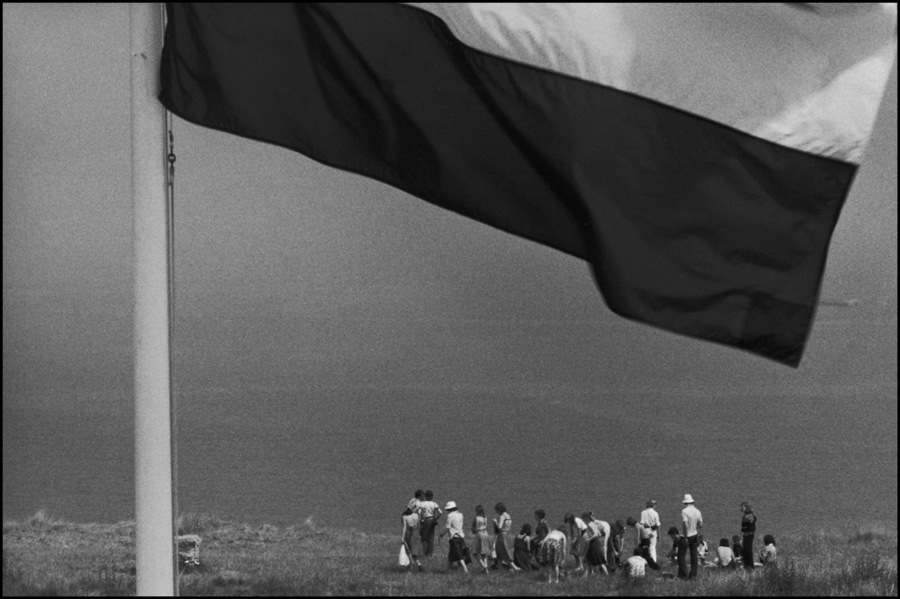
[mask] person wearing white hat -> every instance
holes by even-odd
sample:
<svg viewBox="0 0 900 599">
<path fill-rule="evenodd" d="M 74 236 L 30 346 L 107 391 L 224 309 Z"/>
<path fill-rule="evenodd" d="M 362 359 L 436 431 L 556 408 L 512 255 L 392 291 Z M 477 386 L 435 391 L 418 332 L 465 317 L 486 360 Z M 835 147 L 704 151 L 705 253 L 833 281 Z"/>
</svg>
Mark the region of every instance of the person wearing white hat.
<svg viewBox="0 0 900 599">
<path fill-rule="evenodd" d="M 440 539 L 449 534 L 449 538 L 448 560 L 452 569 L 459 564 L 464 572 L 468 573 L 465 560 L 465 545 L 464 522 L 463 516 L 458 510 L 455 501 L 448 501 L 445 507 L 446 517 L 446 529 L 439 536 Z"/>
<path fill-rule="evenodd" d="M 678 552 L 682 553 L 690 549 L 691 563 L 688 579 L 692 579 L 696 577 L 699 564 L 699 533 L 703 526 L 702 514 L 694 505 L 694 500 L 690 494 L 685 494 L 683 501 L 685 507 L 682 511 L 682 528 L 684 537 L 687 539 L 687 548 L 683 545 Z"/>
</svg>

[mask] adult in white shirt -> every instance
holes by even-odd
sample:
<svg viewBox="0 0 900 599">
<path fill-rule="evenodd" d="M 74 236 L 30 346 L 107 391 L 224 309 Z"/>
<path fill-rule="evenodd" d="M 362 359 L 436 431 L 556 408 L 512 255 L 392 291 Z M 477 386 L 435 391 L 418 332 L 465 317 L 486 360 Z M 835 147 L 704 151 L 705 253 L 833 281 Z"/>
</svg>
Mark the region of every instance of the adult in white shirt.
<svg viewBox="0 0 900 599">
<path fill-rule="evenodd" d="M 649 555 L 653 562 L 658 563 L 657 552 L 656 548 L 657 544 L 659 531 L 661 528 L 661 524 L 659 516 L 655 509 L 658 501 L 651 499 L 646 502 L 646 509 L 640 513 L 640 523 L 651 530 L 649 550 Z"/>
<path fill-rule="evenodd" d="M 699 554 L 698 550 L 699 542 L 699 533 L 703 526 L 703 522 L 701 513 L 694 505 L 694 500 L 690 494 L 685 494 L 683 501 L 685 507 L 682 511 L 682 526 L 683 534 L 687 541 L 687 547 L 683 546 L 679 551 L 684 553 L 689 547 L 691 559 L 691 564 L 688 579 L 692 579 L 696 577 L 699 564 Z"/>
<path fill-rule="evenodd" d="M 448 554 L 448 560 L 452 569 L 459 564 L 464 572 L 468 573 L 465 561 L 465 536 L 463 527 L 464 523 L 463 515 L 458 511 L 455 502 L 449 501 L 445 507 L 447 513 L 445 530 L 440 534 L 439 539 L 446 535 L 450 535 Z"/>
</svg>

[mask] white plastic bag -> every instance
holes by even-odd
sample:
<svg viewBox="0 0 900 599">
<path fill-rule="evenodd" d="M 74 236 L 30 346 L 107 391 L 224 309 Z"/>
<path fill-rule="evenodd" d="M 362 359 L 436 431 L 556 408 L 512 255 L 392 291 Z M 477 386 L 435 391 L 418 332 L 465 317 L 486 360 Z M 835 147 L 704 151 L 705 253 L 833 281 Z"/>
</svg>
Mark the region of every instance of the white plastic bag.
<svg viewBox="0 0 900 599">
<path fill-rule="evenodd" d="M 401 544 L 401 548 L 399 553 L 398 562 L 399 566 L 405 567 L 410 565 L 410 561 L 409 557 L 407 553 L 405 544 Z"/>
</svg>

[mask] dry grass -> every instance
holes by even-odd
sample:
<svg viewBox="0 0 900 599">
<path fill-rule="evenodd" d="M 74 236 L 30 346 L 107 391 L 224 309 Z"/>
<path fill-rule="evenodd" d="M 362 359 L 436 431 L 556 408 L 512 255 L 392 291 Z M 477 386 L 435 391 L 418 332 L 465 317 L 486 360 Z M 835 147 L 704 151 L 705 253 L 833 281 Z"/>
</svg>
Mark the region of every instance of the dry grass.
<svg viewBox="0 0 900 599">
<path fill-rule="evenodd" d="M 201 568 L 180 575 L 181 594 L 186 595 L 715 595 L 897 595 L 897 533 L 885 528 L 873 528 L 778 538 L 780 566 L 750 573 L 705 571 L 696 582 L 669 580 L 651 572 L 646 580 L 632 583 L 619 577 L 569 578 L 558 585 L 546 583 L 538 574 L 492 573 L 488 575 L 469 575 L 448 571 L 446 563 L 446 540 L 439 544 L 435 559 L 426 564 L 424 573 L 409 573 L 395 565 L 400 540 L 390 535 L 369 535 L 353 530 L 320 529 L 310 520 L 292 527 L 254 526 L 226 521 L 212 516 L 188 514 L 179 517 L 180 532 L 202 536 Z M 3 595 L 121 595 L 134 593 L 134 524 L 72 524 L 39 512 L 27 521 L 3 523 Z"/>
</svg>

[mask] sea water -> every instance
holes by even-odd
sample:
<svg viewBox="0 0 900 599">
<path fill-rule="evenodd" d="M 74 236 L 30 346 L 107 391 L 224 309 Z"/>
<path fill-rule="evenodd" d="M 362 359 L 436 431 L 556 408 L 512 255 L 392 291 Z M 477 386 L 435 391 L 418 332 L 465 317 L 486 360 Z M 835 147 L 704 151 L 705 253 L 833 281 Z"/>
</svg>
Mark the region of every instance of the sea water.
<svg viewBox="0 0 900 599">
<path fill-rule="evenodd" d="M 702 343 L 700 355 L 677 353 L 684 340 L 648 328 L 637 333 L 661 346 L 647 358 L 605 347 L 601 356 L 585 344 L 584 323 L 480 323 L 462 340 L 458 324 L 439 321 L 413 330 L 394 320 L 362 321 L 339 333 L 321 322 L 320 338 L 295 339 L 271 329 L 213 344 L 203 332 L 175 344 L 178 509 L 254 523 L 297 524 L 311 517 L 316 524 L 399 534 L 401 511 L 416 489 L 433 489 L 437 502 L 455 501 L 468 520 L 479 503 L 491 514 L 494 503 L 505 502 L 517 528 L 541 507 L 555 526 L 566 512 L 590 511 L 608 521 L 638 516 L 648 498 L 656 499 L 664 528 L 678 523 L 684 493 L 691 493 L 704 516 L 708 538 L 730 537 L 739 531 L 739 502 L 751 500 L 759 517 L 759 534 L 877 526 L 896 528 L 897 452 L 896 352 L 877 364 L 851 363 L 860 345 L 886 332 L 874 325 L 861 332 L 859 323 L 817 323 L 816 344 L 844 344 L 851 364 L 812 375 L 759 360 L 732 371 L 705 367 L 712 356 L 733 351 Z M 25 361 L 4 370 L 20 378 L 4 382 L 3 437 L 3 518 L 23 518 L 42 508 L 52 515 L 75 521 L 117 521 L 134 517 L 133 426 L 129 347 L 111 346 L 82 355 L 70 347 L 47 380 L 30 380 Z M 520 335 L 525 349 L 510 353 L 491 344 L 502 334 Z M 559 335 L 559 326 L 574 327 L 571 340 Z"/>
</svg>

